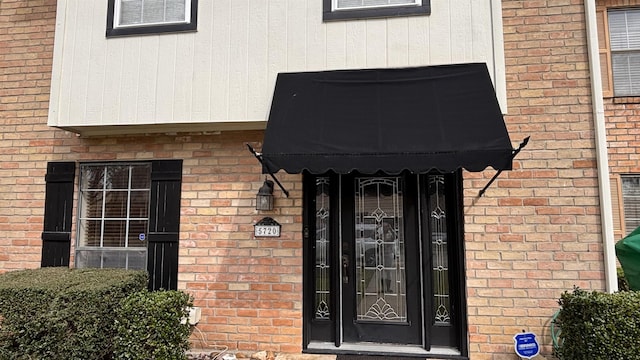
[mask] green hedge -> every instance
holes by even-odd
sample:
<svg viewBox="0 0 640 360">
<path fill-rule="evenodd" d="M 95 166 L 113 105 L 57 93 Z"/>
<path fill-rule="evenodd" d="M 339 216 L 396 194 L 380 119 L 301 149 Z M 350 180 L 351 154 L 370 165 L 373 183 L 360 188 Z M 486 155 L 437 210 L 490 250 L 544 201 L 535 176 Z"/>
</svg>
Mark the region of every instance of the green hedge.
<svg viewBox="0 0 640 360">
<path fill-rule="evenodd" d="M 579 359 L 590 360 L 629 360 L 640 359 L 640 292 L 621 292 L 610 294 L 595 291 L 591 292 L 575 289 L 572 293 L 566 292 L 562 295 L 560 301 L 561 308 L 556 321 L 560 327 L 560 344 L 556 354 L 560 360 L 575 360 Z"/>
<path fill-rule="evenodd" d="M 132 271 L 117 269 L 73 269 L 57 267 L 9 272 L 0 275 L 0 359 L 111 359 L 113 350 L 113 340 L 116 334 L 115 321 L 115 311 L 129 294 L 146 289 L 148 279 L 145 271 Z"/>
<path fill-rule="evenodd" d="M 186 359 L 185 351 L 189 349 L 189 337 L 191 333 L 191 326 L 187 322 L 188 312 L 187 308 L 192 306 L 192 297 L 180 291 L 160 291 L 154 292 L 142 291 L 131 295 L 123 301 L 121 306 L 117 311 L 116 317 L 117 337 L 115 341 L 115 359 L 128 360 L 148 360 L 153 359 L 162 360 L 166 359 L 177 360 Z"/>
</svg>

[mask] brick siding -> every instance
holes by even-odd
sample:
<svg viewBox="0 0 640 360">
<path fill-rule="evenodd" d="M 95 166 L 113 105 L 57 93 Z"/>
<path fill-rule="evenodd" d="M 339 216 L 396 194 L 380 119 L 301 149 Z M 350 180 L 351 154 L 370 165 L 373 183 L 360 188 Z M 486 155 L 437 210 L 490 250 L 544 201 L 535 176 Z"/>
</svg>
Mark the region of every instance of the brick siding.
<svg viewBox="0 0 640 360">
<path fill-rule="evenodd" d="M 302 187 L 299 174 L 279 176 L 292 196 L 286 199 L 276 187 L 276 210 L 272 214 L 284 225 L 281 239 L 253 239 L 253 224 L 266 214 L 256 212 L 252 202 L 262 182 L 259 164 L 245 148 L 244 142 L 259 143 L 263 132 L 188 133 L 87 138 L 46 126 L 56 0 L 1 0 L 0 13 L 0 271 L 39 267 L 40 259 L 46 161 L 138 160 L 184 158 L 181 217 L 179 287 L 193 294 L 204 315 L 193 338 L 195 346 L 226 345 L 233 349 L 300 352 L 302 343 L 302 250 L 301 237 Z M 518 156 L 512 172 L 504 172 L 481 199 L 476 195 L 495 172 L 464 173 L 467 287 L 471 359 L 513 359 L 513 336 L 524 329 L 538 333 L 546 354 L 550 353 L 549 322 L 561 293 L 576 286 L 587 289 L 604 289 L 604 278 L 595 164 L 595 149 L 583 7 L 581 0 L 515 1 L 503 0 L 508 103 L 506 122 L 515 147 L 525 136 L 532 135 L 529 145 Z M 610 141 L 638 141 L 618 138 L 636 131 L 622 119 L 610 121 Z M 639 113 L 607 105 L 607 112 L 627 119 Z M 612 133 L 614 123 L 627 134 Z"/>
<path fill-rule="evenodd" d="M 607 98 L 604 103 L 606 120 L 609 163 L 611 173 L 616 174 L 640 174 L 640 97 L 633 98 Z"/>
<path fill-rule="evenodd" d="M 62 145 L 65 140 L 72 137 L 50 129 L 46 125 L 48 107 L 56 4 L 55 0 L 44 1 L 4 0 L 0 2 L 0 271 L 38 267 L 40 262 L 41 241 L 40 236 L 43 224 L 44 198 L 44 178 L 47 160 L 59 159 L 66 155 L 57 152 L 57 146 Z"/>
<path fill-rule="evenodd" d="M 587 289 L 604 289 L 604 281 L 602 245 L 600 230 L 595 146 L 586 37 L 585 14 L 582 1 L 569 0 L 527 1 L 503 1 L 503 19 L 507 81 L 508 113 L 505 119 L 514 146 L 526 136 L 531 135 L 530 144 L 515 158 L 514 171 L 503 173 L 484 198 L 474 199 L 478 188 L 493 173 L 465 174 L 465 193 L 467 197 L 465 216 L 469 322 L 471 359 L 515 359 L 513 335 L 524 330 L 535 332 L 543 346 L 543 354 L 551 354 L 550 319 L 558 307 L 557 300 L 561 293 L 576 286 Z"/>
<path fill-rule="evenodd" d="M 640 125 L 640 97 L 608 97 L 604 99 L 604 104 L 607 132 L 607 137 L 609 161 L 610 172 L 613 174 L 640 174 L 640 130 L 638 130 Z M 597 0 L 598 7 L 610 8 L 623 7 L 640 7 L 640 0 Z"/>
</svg>

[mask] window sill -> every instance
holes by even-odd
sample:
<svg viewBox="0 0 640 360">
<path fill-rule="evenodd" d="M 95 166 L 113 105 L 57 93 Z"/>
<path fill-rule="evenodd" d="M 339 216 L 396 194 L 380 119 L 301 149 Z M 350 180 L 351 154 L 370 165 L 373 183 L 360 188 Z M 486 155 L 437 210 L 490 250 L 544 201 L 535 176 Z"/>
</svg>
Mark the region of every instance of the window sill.
<svg viewBox="0 0 640 360">
<path fill-rule="evenodd" d="M 640 104 L 640 96 L 628 96 L 624 97 L 612 97 L 614 105 L 615 104 Z"/>
<path fill-rule="evenodd" d="M 354 20 L 358 20 L 372 18 L 381 18 L 406 16 L 429 15 L 431 11 L 430 0 L 423 0 L 422 5 L 418 6 L 400 6 L 373 8 L 348 10 L 332 11 L 331 8 L 331 0 L 323 0 L 323 21 Z"/>
<path fill-rule="evenodd" d="M 107 28 L 106 36 L 108 38 L 137 35 L 152 35 L 187 32 L 196 32 L 196 24 L 190 24 L 168 25 L 146 26 L 135 27 L 113 28 Z"/>
</svg>

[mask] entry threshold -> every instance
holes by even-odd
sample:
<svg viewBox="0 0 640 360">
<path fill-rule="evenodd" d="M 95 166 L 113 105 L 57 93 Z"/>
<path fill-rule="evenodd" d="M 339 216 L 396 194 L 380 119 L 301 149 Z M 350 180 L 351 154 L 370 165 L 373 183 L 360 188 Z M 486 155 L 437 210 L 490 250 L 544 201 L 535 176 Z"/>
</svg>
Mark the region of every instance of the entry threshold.
<svg viewBox="0 0 640 360">
<path fill-rule="evenodd" d="M 312 353 L 352 354 L 378 356 L 396 356 L 409 357 L 414 359 L 418 359 L 422 358 L 431 360 L 436 359 L 468 359 L 462 356 L 458 350 L 453 348 L 445 347 L 432 346 L 429 351 L 417 345 L 408 345 L 392 344 L 364 342 L 352 343 L 343 343 L 340 347 L 336 347 L 334 343 L 328 342 L 315 342 L 311 341 L 305 352 Z"/>
</svg>

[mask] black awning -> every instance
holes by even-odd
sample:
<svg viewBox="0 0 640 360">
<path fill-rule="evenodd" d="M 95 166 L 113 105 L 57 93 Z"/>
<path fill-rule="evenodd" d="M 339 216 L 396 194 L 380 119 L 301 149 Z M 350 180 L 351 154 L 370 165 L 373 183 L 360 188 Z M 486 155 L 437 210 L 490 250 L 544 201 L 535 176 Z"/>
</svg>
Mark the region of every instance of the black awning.
<svg viewBox="0 0 640 360">
<path fill-rule="evenodd" d="M 510 170 L 512 166 L 512 147 L 490 77 L 485 64 L 475 63 L 411 68 L 356 70 L 292 73 L 278 74 L 262 151 L 263 173 L 274 173 L 282 169 L 289 173 L 299 173 L 305 170 L 318 174 L 331 170 L 338 173 L 357 171 L 370 174 L 379 171 L 397 173 L 406 170 L 416 173 L 425 173 L 431 170 L 449 172 L 462 168 L 472 171 L 480 171 L 490 166 L 498 170 Z"/>
</svg>

